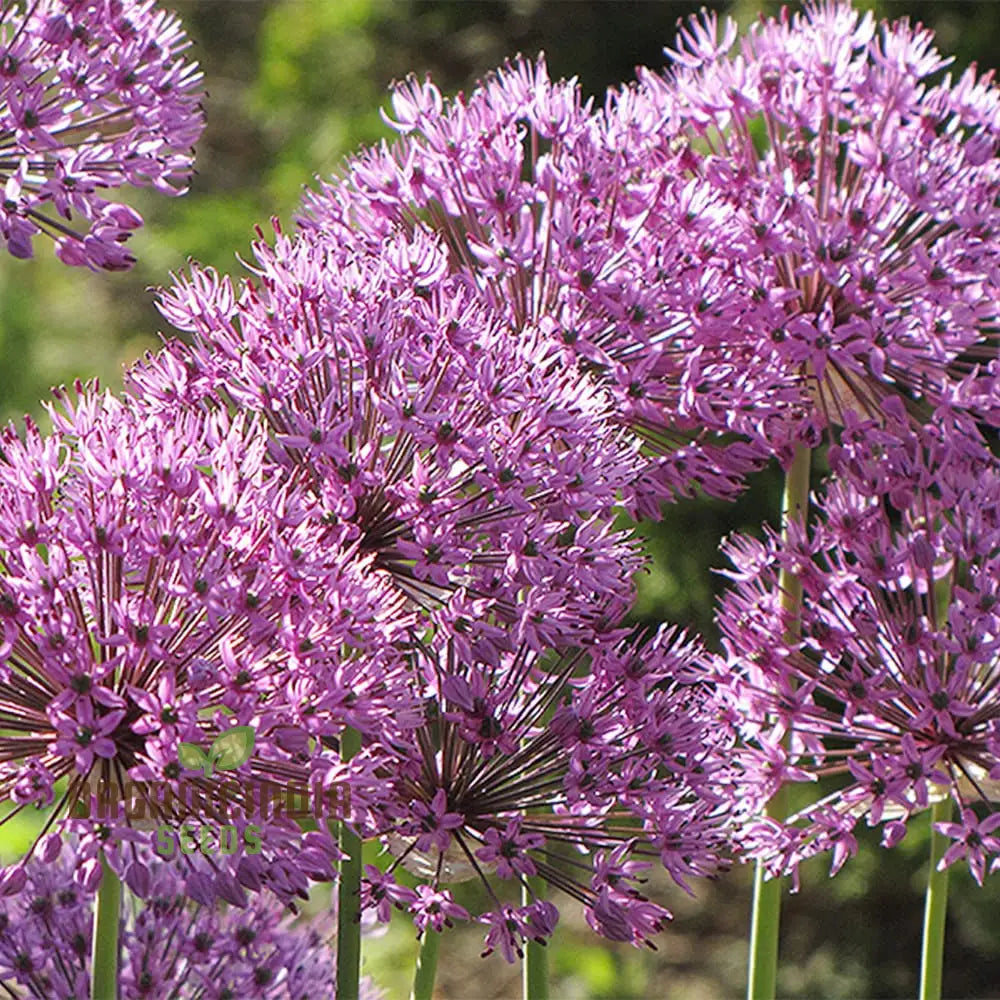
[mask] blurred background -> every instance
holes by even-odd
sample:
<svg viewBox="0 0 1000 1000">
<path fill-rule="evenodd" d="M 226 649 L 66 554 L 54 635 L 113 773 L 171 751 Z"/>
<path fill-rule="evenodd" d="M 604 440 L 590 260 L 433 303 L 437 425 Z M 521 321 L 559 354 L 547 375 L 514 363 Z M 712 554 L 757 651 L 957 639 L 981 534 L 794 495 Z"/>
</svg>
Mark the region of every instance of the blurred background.
<svg viewBox="0 0 1000 1000">
<path fill-rule="evenodd" d="M 198 150 L 198 170 L 189 195 L 176 201 L 134 194 L 130 199 L 147 220 L 133 244 L 140 262 L 130 274 L 97 275 L 59 265 L 42 239 L 35 242 L 39 259 L 30 263 L 0 255 L 0 417 L 6 421 L 29 413 L 40 419 L 49 387 L 83 376 L 116 388 L 124 365 L 158 344 L 161 323 L 152 292 L 192 258 L 238 276 L 257 224 L 267 229 L 272 215 L 289 223 L 304 184 L 336 171 L 344 154 L 389 134 L 378 115 L 391 80 L 429 71 L 445 93 L 467 88 L 509 54 L 546 52 L 552 77 L 575 76 L 599 102 L 606 87 L 633 78 L 635 65 L 662 66 L 662 47 L 673 40 L 678 18 L 694 12 L 700 3 L 575 0 L 180 0 L 171 4 L 183 18 L 206 76 L 208 127 Z M 872 837 L 838 877 L 829 881 L 822 858 L 804 868 L 801 891 L 785 900 L 779 994 L 788 997 L 906 997 L 916 995 L 927 837 L 915 822 L 903 845 L 888 853 Z M 564 916 L 550 953 L 553 998 L 667 998 L 708 1000 L 742 995 L 748 924 L 750 871 L 736 870 L 690 899 L 663 879 L 653 879 L 649 894 L 675 911 L 676 919 L 651 952 L 600 942 L 569 901 L 559 901 Z M 757 532 L 762 521 L 777 519 L 781 485 L 778 470 L 767 470 L 737 504 L 698 501 L 671 507 L 656 526 L 641 526 L 654 564 L 638 581 L 637 620 L 681 622 L 713 639 L 711 618 L 720 579 L 712 574 L 720 538 L 732 530 Z M 961 866 L 954 866 L 947 938 L 945 992 L 948 997 L 1000 997 L 1000 878 L 980 890 Z M 883 16 L 917 19 L 937 30 L 939 48 L 954 55 L 959 72 L 972 60 L 988 69 L 1000 47 L 1000 1 L 866 3 Z M 496 955 L 480 960 L 483 929 L 472 924 L 449 933 L 443 944 L 437 992 L 448 999 L 519 997 L 519 970 Z M 395 998 L 408 994 L 416 946 L 412 925 L 403 919 L 366 944 L 366 970 Z M 708 3 L 746 23 L 777 3 Z M 474 886 L 458 886 L 456 896 L 473 907 Z"/>
</svg>

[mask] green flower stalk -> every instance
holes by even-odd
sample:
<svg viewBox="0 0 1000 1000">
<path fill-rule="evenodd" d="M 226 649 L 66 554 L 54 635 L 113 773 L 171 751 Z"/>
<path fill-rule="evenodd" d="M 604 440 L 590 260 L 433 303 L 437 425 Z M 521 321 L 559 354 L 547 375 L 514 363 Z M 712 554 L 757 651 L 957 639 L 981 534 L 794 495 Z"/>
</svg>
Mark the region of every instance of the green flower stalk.
<svg viewBox="0 0 1000 1000">
<path fill-rule="evenodd" d="M 441 933 L 427 927 L 422 935 L 410 1000 L 432 1000 L 438 960 Z"/>
<path fill-rule="evenodd" d="M 92 956 L 91 995 L 92 1000 L 118 1000 L 119 933 L 121 912 L 122 886 L 118 876 L 113 872 L 102 853 L 101 859 L 102 875 L 95 908 Z"/>
<path fill-rule="evenodd" d="M 548 953 L 545 944 L 530 938 L 525 945 L 525 957 L 523 963 L 523 1000 L 548 1000 L 549 995 L 548 982 Z M 530 877 L 522 887 L 522 906 L 528 906 L 536 899 L 544 898 L 545 882 L 537 877 Z"/>
<path fill-rule="evenodd" d="M 339 832 L 340 848 L 344 856 L 340 864 L 340 874 L 338 886 L 337 992 L 338 1000 L 358 1000 L 360 985 L 361 941 L 360 910 L 360 891 L 362 867 L 362 843 L 359 837 L 351 831 L 346 822 L 341 822 Z M 346 762 L 361 750 L 361 735 L 355 730 L 346 728 L 341 737 L 341 755 Z"/>
<path fill-rule="evenodd" d="M 925 904 L 921 959 L 919 1000 L 940 1000 L 942 993 L 944 946 L 949 876 L 950 868 L 938 869 L 950 843 L 949 838 L 934 827 L 938 823 L 947 823 L 951 818 L 953 806 L 951 798 L 944 798 L 934 803 L 929 814 L 931 835 L 930 842 L 930 864 Z"/>
<path fill-rule="evenodd" d="M 749 1000 L 772 1000 L 776 993 L 782 883 L 780 879 L 766 879 L 763 861 L 756 865 L 752 905 L 747 994 Z M 786 476 L 782 508 L 782 538 L 787 538 L 791 520 L 804 518 L 808 508 L 811 451 L 800 445 Z M 794 642 L 798 639 L 802 592 L 801 580 L 784 569 L 778 578 L 782 609 L 789 614 L 787 641 Z M 773 797 L 768 807 L 768 814 L 782 821 L 787 815 L 787 790 L 783 787 Z"/>
</svg>

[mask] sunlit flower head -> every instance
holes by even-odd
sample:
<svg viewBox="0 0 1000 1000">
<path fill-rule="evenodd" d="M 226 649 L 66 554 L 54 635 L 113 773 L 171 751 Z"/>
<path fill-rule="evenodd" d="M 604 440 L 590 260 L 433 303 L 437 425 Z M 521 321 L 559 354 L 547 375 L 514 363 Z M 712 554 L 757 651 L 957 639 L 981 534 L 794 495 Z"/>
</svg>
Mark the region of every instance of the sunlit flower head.
<svg viewBox="0 0 1000 1000">
<path fill-rule="evenodd" d="M 271 1000 L 306 997 L 326 998 L 335 996 L 335 929 L 318 917 L 301 924 L 274 898 L 262 893 L 243 909 L 192 905 L 174 871 L 159 864 L 152 877 L 146 902 L 125 907 L 120 935 L 121 963 L 118 987 L 123 998 L 183 997 L 192 1000 L 233 1000 L 243 997 Z M 61 854 L 44 862 L 35 859 L 28 865 L 25 889 L 0 910 L 0 976 L 16 996 L 40 1000 L 69 1000 L 90 995 L 91 944 L 95 890 L 75 884 L 71 875 L 78 866 L 74 848 L 67 845 Z M 367 977 L 361 981 L 361 1000 L 379 1000 L 382 994 Z"/>
<path fill-rule="evenodd" d="M 151 0 L 4 0 L 0 14 L 0 205 L 0 230 L 10 254 L 22 258 L 33 256 L 33 237 L 42 233 L 55 241 L 57 256 L 67 264 L 110 270 L 127 269 L 135 260 L 124 244 L 143 219 L 125 204 L 107 199 L 106 191 L 124 186 L 152 187 L 165 194 L 183 194 L 192 169 L 192 147 L 203 129 L 201 71 L 183 55 L 190 44 L 176 17 L 158 8 Z"/>
<path fill-rule="evenodd" d="M 739 38 L 734 25 L 706 12 L 686 23 L 669 55 L 673 65 L 662 75 L 642 70 L 638 87 L 623 93 L 616 109 L 624 144 L 632 141 L 631 163 L 663 191 L 637 249 L 668 248 L 670 281 L 689 284 L 696 311 L 662 343 L 664 372 L 687 410 L 695 408 L 710 426 L 725 427 L 785 455 L 797 441 L 812 445 L 832 425 L 843 425 L 847 411 L 887 424 L 886 399 L 900 395 L 907 401 L 907 419 L 928 423 L 936 406 L 957 407 L 996 424 L 998 209 L 1000 102 L 992 74 L 969 69 L 956 79 L 943 71 L 951 61 L 936 51 L 931 32 L 904 19 L 880 24 L 843 2 L 808 2 L 801 13 L 759 19 Z"/>
<path fill-rule="evenodd" d="M 997 584 L 1000 555 L 1000 466 L 989 451 L 969 452 L 965 437 L 912 435 L 906 442 L 878 441 L 878 428 L 870 425 L 834 456 L 839 479 L 830 482 L 819 501 L 820 515 L 807 532 L 797 525 L 786 540 L 735 538 L 728 545 L 735 585 L 723 602 L 719 616 L 728 654 L 719 683 L 736 693 L 738 711 L 753 745 L 751 773 L 767 798 L 783 783 L 829 778 L 834 790 L 787 821 L 765 820 L 754 825 L 748 842 L 749 854 L 764 857 L 773 873 L 791 869 L 811 855 L 830 850 L 835 871 L 858 849 L 852 831 L 861 819 L 882 827 L 884 843 L 891 847 L 905 834 L 907 821 L 937 800 L 951 798 L 959 821 L 946 829 L 956 841 L 945 863 L 965 857 L 978 881 L 996 866 L 1000 842 L 991 834 L 1000 784 L 1000 623 Z M 804 599 L 796 638 L 777 583 L 781 569 L 794 574 L 802 583 Z"/>
<path fill-rule="evenodd" d="M 311 232 L 256 245 L 256 277 L 235 291 L 228 279 L 196 267 L 162 296 L 162 313 L 181 330 L 195 334 L 193 347 L 175 343 L 134 370 L 130 378 L 138 404 L 168 414 L 173 408 L 234 406 L 259 416 L 270 431 L 269 457 L 315 496 L 331 528 L 331 545 L 347 544 L 371 558 L 373 571 L 423 614 L 425 624 L 448 630 L 487 658 L 504 642 L 526 642 L 534 648 L 589 635 L 618 620 L 627 608 L 640 558 L 626 534 L 613 528 L 614 509 L 639 472 L 635 448 L 614 426 L 608 397 L 564 364 L 549 340 L 531 328 L 510 329 L 463 280 L 448 273 L 446 248 L 436 236 L 422 228 L 386 237 L 375 252 L 359 252 L 325 234 Z"/>
<path fill-rule="evenodd" d="M 701 649 L 678 633 L 666 629 L 646 642 L 611 635 L 594 650 L 540 655 L 523 646 L 492 664 L 448 646 L 415 651 L 412 682 L 423 695 L 425 720 L 407 743 L 373 740 L 363 750 L 364 767 L 349 779 L 354 822 L 364 836 L 380 838 L 389 855 L 380 867 L 368 866 L 362 902 L 387 921 L 393 907 L 409 910 L 422 933 L 471 916 L 454 899 L 448 885 L 478 877 L 490 897 L 490 908 L 477 918 L 489 927 L 486 952 L 498 949 L 512 962 L 527 939 L 547 940 L 555 925 L 561 896 L 583 906 L 593 930 L 612 940 L 649 944 L 671 913 L 640 890 L 647 870 L 658 864 L 689 892 L 689 881 L 725 869 L 730 819 L 732 731 L 700 669 Z M 398 883 L 393 874 L 402 866 L 419 875 L 421 882 L 415 890 Z M 537 894 L 535 877 L 548 887 L 546 895 Z M 528 887 L 528 900 L 522 904 L 516 891 Z"/>
<path fill-rule="evenodd" d="M 79 387 L 50 412 L 57 429 L 45 436 L 30 422 L 23 436 L 5 430 L 0 458 L 0 741 L 0 797 L 10 803 L 4 819 L 30 808 L 51 809 L 39 842 L 44 853 L 69 821 L 83 837 L 91 858 L 84 880 L 99 872 L 99 849 L 140 894 L 151 839 L 164 825 L 173 839 L 185 824 L 238 827 L 240 844 L 219 865 L 172 850 L 195 898 L 243 899 L 244 890 L 269 886 L 286 896 L 303 895 L 310 876 L 332 877 L 333 846 L 326 834 L 310 834 L 315 851 L 302 852 L 302 832 L 285 809 L 273 810 L 261 791 L 284 802 L 291 786 L 307 795 L 311 757 L 335 749 L 335 733 L 379 711 L 406 724 L 406 692 L 393 683 L 393 643 L 408 621 L 394 595 L 340 549 L 336 559 L 315 544 L 331 530 L 264 461 L 267 439 L 250 419 L 175 413 L 169 426 L 106 395 Z M 15 892 L 24 876 L 22 862 L 4 874 L 3 891 Z M 263 832 L 264 848 L 249 844 L 248 825 Z"/>
</svg>

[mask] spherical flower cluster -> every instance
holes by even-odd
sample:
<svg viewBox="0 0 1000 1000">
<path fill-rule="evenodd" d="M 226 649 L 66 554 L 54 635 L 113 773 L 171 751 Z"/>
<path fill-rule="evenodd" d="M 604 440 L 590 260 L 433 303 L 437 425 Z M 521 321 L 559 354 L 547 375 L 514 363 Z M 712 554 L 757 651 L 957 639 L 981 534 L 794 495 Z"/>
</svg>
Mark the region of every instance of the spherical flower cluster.
<svg viewBox="0 0 1000 1000">
<path fill-rule="evenodd" d="M 483 653 L 507 635 L 538 650 L 549 643 L 581 640 L 618 620 L 627 608 L 639 559 L 627 535 L 612 528 L 612 511 L 637 474 L 636 449 L 613 428 L 608 398 L 563 364 L 547 338 L 526 327 L 515 332 L 464 282 L 448 273 L 446 246 L 431 233 L 421 228 L 388 236 L 375 253 L 355 252 L 316 231 L 256 245 L 257 277 L 235 292 L 229 280 L 196 268 L 162 296 L 161 310 L 172 323 L 195 336 L 193 348 L 177 343 L 132 372 L 131 381 L 138 404 L 166 414 L 175 408 L 235 406 L 260 415 L 271 433 L 270 457 L 312 495 L 350 549 L 370 556 L 373 568 L 433 626 L 462 634 Z"/>
<path fill-rule="evenodd" d="M 766 460 L 767 454 L 736 441 L 723 441 L 649 373 L 664 340 L 704 311 L 694 307 L 702 297 L 683 231 L 659 216 L 656 236 L 649 234 L 651 214 L 664 182 L 643 176 L 629 159 L 630 129 L 583 102 L 576 80 L 551 82 L 543 58 L 533 63 L 521 58 L 496 71 L 468 95 L 445 102 L 434 84 L 409 79 L 394 89 L 392 126 L 404 136 L 396 146 L 370 149 L 348 162 L 345 174 L 306 196 L 300 225 L 352 244 L 378 242 L 391 233 L 427 221 L 442 237 L 448 249 L 447 266 L 476 290 L 477 298 L 515 330 L 536 327 L 555 340 L 565 360 L 610 391 L 620 420 L 626 420 L 654 451 L 628 501 L 645 514 L 656 516 L 659 499 L 700 488 L 715 495 L 731 495 L 747 471 Z"/>
<path fill-rule="evenodd" d="M 120 940 L 122 960 L 118 989 L 122 1000 L 139 1000 L 172 996 L 195 1000 L 301 1000 L 308 997 L 335 997 L 334 949 L 330 946 L 331 929 L 314 920 L 306 927 L 292 922 L 292 916 L 275 901 L 261 894 L 246 909 L 212 909 L 189 904 L 174 873 L 162 865 L 155 873 L 146 905 L 124 915 Z M 28 867 L 25 889 L 0 910 L 0 974 L 12 995 L 42 1000 L 69 1000 L 90 995 L 89 973 L 94 892 L 74 884 L 70 876 L 76 864 L 68 849 L 48 863 L 33 861 Z M 377 1000 L 383 994 L 366 978 L 360 994 L 364 1000 Z"/>
<path fill-rule="evenodd" d="M 700 308 L 724 322 L 713 329 L 694 324 L 678 328 L 667 349 L 682 369 L 681 382 L 705 401 L 699 410 L 711 427 L 723 416 L 733 429 L 780 452 L 798 441 L 813 444 L 827 427 L 843 424 L 847 411 L 886 422 L 885 398 L 900 394 L 908 401 L 909 418 L 928 423 L 936 406 L 961 407 L 996 424 L 998 261 L 1000 100 L 990 72 L 979 77 L 971 67 L 957 81 L 940 73 L 949 62 L 934 49 L 932 33 L 905 20 L 879 25 L 841 1 L 807 3 L 802 13 L 759 20 L 738 42 L 735 25 L 705 14 L 688 22 L 670 55 L 674 63 L 663 76 L 640 70 L 640 87 L 621 96 L 631 121 L 639 112 L 656 121 L 662 150 L 657 156 L 648 144 L 643 170 L 658 162 L 670 200 L 685 212 L 672 218 L 700 241 L 694 273 L 723 276 L 726 284 L 708 290 Z"/>
<path fill-rule="evenodd" d="M 796 524 L 784 542 L 771 535 L 764 543 L 739 537 L 728 544 L 736 585 L 721 606 L 720 621 L 729 654 L 719 682 L 728 685 L 754 746 L 748 770 L 768 797 L 783 783 L 835 776 L 835 790 L 784 823 L 766 819 L 750 826 L 747 851 L 764 858 L 773 874 L 789 870 L 816 853 L 830 851 L 835 872 L 857 848 L 852 831 L 860 819 L 882 826 L 887 847 L 902 839 L 908 819 L 944 796 L 953 799 L 960 819 L 941 828 L 956 841 L 943 863 L 965 857 L 976 880 L 1000 866 L 1000 840 L 993 836 L 997 782 L 1000 777 L 1000 703 L 995 696 L 1000 675 L 1000 618 L 996 583 L 1000 569 L 1000 465 L 988 449 L 975 450 L 961 434 L 913 434 L 899 442 L 870 424 L 855 426 L 834 455 L 835 478 L 821 497 L 817 522 L 807 530 Z M 783 569 L 801 581 L 804 597 L 797 625 L 782 607 L 777 575 Z"/>
<path fill-rule="evenodd" d="M 266 785 L 283 802 L 290 786 L 306 791 L 311 757 L 329 752 L 321 738 L 357 721 L 358 711 L 406 717 L 407 693 L 394 676 L 392 645 L 408 624 L 397 598 L 370 573 L 364 556 L 353 562 L 319 544 L 332 530 L 264 461 L 267 439 L 250 421 L 225 414 L 175 413 L 168 425 L 109 396 L 80 388 L 51 413 L 57 429 L 44 436 L 30 422 L 23 438 L 7 429 L 0 457 L 0 711 L 3 722 L 0 794 L 20 809 L 56 805 L 45 831 L 58 830 L 70 813 L 92 840 L 85 882 L 99 872 L 99 848 L 136 891 L 143 892 L 151 826 L 177 830 L 184 822 L 256 825 L 266 849 L 228 851 L 225 864 L 179 856 L 196 899 L 218 894 L 238 903 L 245 888 L 271 887 L 286 897 L 303 894 L 309 877 L 332 877 L 333 844 L 326 834 L 314 833 L 303 853 L 301 830 L 282 810 L 271 810 L 247 793 Z M 322 703 L 298 696 L 296 677 L 306 673 L 326 692 Z M 16 893 L 25 878 L 22 863 L 5 872 L 3 890 Z M 182 755 L 184 743 L 201 749 L 192 757 Z"/>
<path fill-rule="evenodd" d="M 355 821 L 367 837 L 379 837 L 394 859 L 384 870 L 368 865 L 362 901 L 386 921 L 394 907 L 410 911 L 421 934 L 470 916 L 453 898 L 447 884 L 478 877 L 488 890 L 493 908 L 477 918 L 488 925 L 486 954 L 497 948 L 512 962 L 526 939 L 547 940 L 559 916 L 555 905 L 536 892 L 535 878 L 582 904 L 592 928 L 612 940 L 646 944 L 671 914 L 639 891 L 642 875 L 656 859 L 683 888 L 692 876 L 710 876 L 722 869 L 733 808 L 728 804 L 736 774 L 729 762 L 733 736 L 701 667 L 701 648 L 673 630 L 664 630 L 645 643 L 621 635 L 609 636 L 591 651 L 537 654 L 524 645 L 491 663 L 455 643 L 415 651 L 413 684 L 424 694 L 424 722 L 407 744 L 376 740 L 366 748 L 370 778 L 366 790 L 359 776 L 351 786 Z M 392 873 L 400 864 L 423 878 L 415 890 L 397 883 Z M 527 887 L 529 901 L 517 905 L 510 888 Z"/>
<path fill-rule="evenodd" d="M 0 231 L 10 254 L 24 259 L 33 255 L 32 238 L 40 233 L 55 240 L 57 256 L 67 264 L 110 270 L 128 269 L 135 260 L 123 244 L 143 220 L 125 204 L 109 201 L 101 193 L 124 185 L 151 186 L 166 194 L 182 194 L 192 166 L 191 147 L 202 132 L 200 71 L 183 57 L 189 43 L 176 17 L 158 9 L 151 0 L 22 0 L 4 3 L 0 16 L 0 185 Z"/>
</svg>

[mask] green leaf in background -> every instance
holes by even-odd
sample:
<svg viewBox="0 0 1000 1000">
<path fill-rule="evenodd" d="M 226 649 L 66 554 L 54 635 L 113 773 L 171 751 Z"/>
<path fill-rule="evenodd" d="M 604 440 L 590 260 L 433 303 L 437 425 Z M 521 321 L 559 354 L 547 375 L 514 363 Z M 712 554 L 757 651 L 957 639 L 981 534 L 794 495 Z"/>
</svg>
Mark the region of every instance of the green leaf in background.
<svg viewBox="0 0 1000 1000">
<path fill-rule="evenodd" d="M 228 770 L 237 768 L 248 760 L 253 750 L 255 741 L 255 732 L 251 726 L 236 726 L 222 733 L 212 744 L 210 754 L 212 762 L 219 769 Z"/>
<path fill-rule="evenodd" d="M 211 769 L 211 760 L 197 744 L 182 742 L 178 746 L 178 761 L 183 767 L 193 770 L 204 770 L 207 776 Z"/>
</svg>

